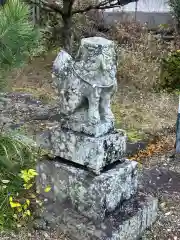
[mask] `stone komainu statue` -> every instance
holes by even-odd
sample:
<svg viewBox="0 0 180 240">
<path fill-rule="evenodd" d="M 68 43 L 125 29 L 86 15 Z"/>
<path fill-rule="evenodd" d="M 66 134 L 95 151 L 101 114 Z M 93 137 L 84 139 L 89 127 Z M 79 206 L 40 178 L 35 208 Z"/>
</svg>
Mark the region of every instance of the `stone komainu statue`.
<svg viewBox="0 0 180 240">
<path fill-rule="evenodd" d="M 68 116 L 75 114 L 74 117 L 78 111 L 81 116 L 81 121 L 96 124 L 102 121 L 115 121 L 111 110 L 110 101 L 112 96 L 116 89 L 117 84 L 116 75 L 116 56 L 115 47 L 113 42 L 104 38 L 98 37 L 93 37 L 91 38 L 86 38 L 82 39 L 80 47 L 75 60 L 65 51 L 60 51 L 53 64 L 53 76 L 56 88 L 58 91 L 60 98 L 60 112 Z"/>
</svg>

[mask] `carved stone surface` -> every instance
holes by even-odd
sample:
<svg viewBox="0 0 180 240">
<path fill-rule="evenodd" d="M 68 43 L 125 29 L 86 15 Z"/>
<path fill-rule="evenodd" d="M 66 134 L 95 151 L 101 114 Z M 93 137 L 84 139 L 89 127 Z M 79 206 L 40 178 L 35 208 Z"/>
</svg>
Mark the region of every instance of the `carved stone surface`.
<svg viewBox="0 0 180 240">
<path fill-rule="evenodd" d="M 54 82 L 59 94 L 60 108 L 60 113 L 66 114 L 66 120 L 70 123 L 67 125 L 73 129 L 78 125 L 83 124 L 83 127 L 78 127 L 77 131 L 88 133 L 89 129 L 86 132 L 86 127 L 92 126 L 103 123 L 101 129 L 102 134 L 103 132 L 104 121 L 109 123 L 109 125 L 105 125 L 104 133 L 108 132 L 106 128 L 112 129 L 114 122 L 114 118 L 110 104 L 111 98 L 115 91 L 117 86 L 116 73 L 116 57 L 115 46 L 113 42 L 104 38 L 98 37 L 88 38 L 82 39 L 80 47 L 75 61 L 65 50 L 60 52 L 54 62 L 53 67 L 53 74 Z M 75 126 L 71 123 L 76 122 Z"/>
<path fill-rule="evenodd" d="M 150 227 L 155 221 L 157 217 L 158 203 L 157 199 L 150 196 L 145 196 L 141 193 L 132 198 L 124 203 L 123 206 L 118 207 L 115 211 L 105 217 L 104 221 L 96 221 L 94 222 L 85 217 L 81 215 L 76 211 L 69 207 L 64 208 L 57 204 L 52 202 L 47 202 L 46 209 L 48 210 L 43 214 L 44 218 L 48 224 L 53 227 L 57 224 L 60 231 L 61 231 L 68 235 L 71 239 L 76 240 L 136 240 L 140 238 L 144 230 Z M 48 216 L 50 212 L 53 217 Z"/>
<path fill-rule="evenodd" d="M 115 131 L 114 128 L 114 123 L 112 122 L 101 122 L 100 124 L 96 124 L 94 127 L 93 125 L 84 123 L 80 124 L 79 124 L 78 120 L 77 123 L 75 120 L 71 121 L 67 121 L 65 120 L 61 122 L 61 125 L 63 128 L 72 130 L 76 132 L 79 132 L 84 133 L 90 136 L 95 137 L 100 137 L 108 133 L 110 134 Z"/>
<path fill-rule="evenodd" d="M 83 239 L 90 240 L 135 240 L 139 238 L 142 234 L 144 230 L 152 225 L 156 219 L 157 215 L 157 200 L 151 197 L 147 197 L 137 196 L 137 198 L 132 199 L 128 202 L 121 208 L 116 211 L 109 216 L 102 222 L 98 224 L 91 222 L 84 218 L 77 218 L 79 215 L 69 209 L 64 211 L 62 218 L 62 222 L 61 227 L 62 231 L 69 233 L 74 239 L 79 240 L 85 240 Z"/>
<path fill-rule="evenodd" d="M 51 193 L 47 194 L 42 191 L 46 199 L 47 196 L 50 200 L 55 200 L 56 204 L 62 207 L 64 203 L 70 201 L 74 209 L 76 209 L 83 215 L 95 220 L 99 219 L 103 219 L 108 212 L 112 212 L 119 205 L 125 200 L 129 199 L 136 194 L 137 190 L 138 182 L 138 174 L 137 163 L 132 161 L 128 160 L 121 164 L 120 164 L 112 169 L 105 172 L 98 176 L 95 175 L 86 170 L 80 169 L 74 166 L 69 166 L 65 164 L 55 161 L 46 161 L 40 162 L 37 169 L 39 173 L 39 185 L 43 190 L 45 186 L 50 185 L 52 189 Z"/>
<path fill-rule="evenodd" d="M 91 170 L 98 174 L 99 174 L 102 169 L 109 164 L 119 161 L 121 162 L 124 161 L 124 155 L 126 151 L 126 135 L 124 131 L 119 131 L 99 137 L 95 138 L 90 136 L 65 129 L 61 129 L 59 125 L 51 128 L 49 132 L 50 133 L 42 134 L 41 139 L 41 145 L 47 146 L 51 149 L 53 156 L 57 156 L 69 161 L 71 161 L 87 167 Z"/>
</svg>

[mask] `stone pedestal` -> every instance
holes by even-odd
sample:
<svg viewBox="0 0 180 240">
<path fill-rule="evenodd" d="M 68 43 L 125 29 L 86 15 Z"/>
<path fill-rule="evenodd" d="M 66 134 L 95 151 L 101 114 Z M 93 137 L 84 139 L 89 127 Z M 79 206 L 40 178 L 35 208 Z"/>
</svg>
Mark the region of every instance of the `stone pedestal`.
<svg viewBox="0 0 180 240">
<path fill-rule="evenodd" d="M 47 200 L 45 204 L 45 210 L 41 217 L 52 227 L 58 225 L 60 229 L 74 240 L 134 240 L 141 236 L 144 230 L 152 225 L 156 219 L 157 215 L 158 204 L 157 199 L 138 192 L 138 185 L 139 171 L 136 162 L 132 161 L 126 160 L 103 172 L 99 175 L 94 174 L 83 167 L 79 165 L 74 165 L 68 161 L 64 164 L 62 159 L 57 158 L 51 161 L 47 160 L 38 163 L 37 170 L 39 174 L 37 178 L 37 184 L 43 197 Z M 46 194 L 43 189 L 49 184 L 52 190 Z"/>
<path fill-rule="evenodd" d="M 37 169 L 39 173 L 37 180 L 38 185 L 40 188 L 43 198 L 48 199 L 45 204 L 45 210 L 42 216 L 49 225 L 53 227 L 57 224 L 62 231 L 70 236 L 70 239 L 77 240 L 133 240 L 138 239 L 146 228 L 151 226 L 156 219 L 157 215 L 158 201 L 154 198 L 137 192 L 138 186 L 138 175 L 137 163 L 132 161 L 127 160 L 111 169 L 104 172 L 97 176 L 89 171 L 59 162 L 54 160 L 50 161 L 39 162 Z M 42 190 L 49 184 L 52 188 L 50 192 L 46 193 Z"/>
<path fill-rule="evenodd" d="M 157 206 L 158 204 L 156 199 L 152 197 L 139 194 L 139 195 L 124 203 L 123 207 L 118 207 L 114 212 L 109 215 L 105 217 L 103 221 L 98 221 L 94 222 L 87 218 L 81 215 L 76 211 L 69 207 L 70 208 L 61 209 L 61 213 L 56 213 L 53 217 L 54 223 L 50 222 L 53 228 L 55 222 L 60 223 L 59 227 L 61 231 L 69 236 L 73 240 L 139 240 L 144 230 L 149 227 L 153 224 L 157 217 Z M 59 209 L 59 206 L 52 203 L 48 205 L 49 207 L 48 211 L 51 212 L 55 209 Z M 45 216 L 44 220 L 49 221 L 49 219 Z"/>
<path fill-rule="evenodd" d="M 118 165 L 111 169 L 104 172 L 100 175 L 96 175 L 86 170 L 81 169 L 73 166 L 69 166 L 63 163 L 56 161 L 46 161 L 40 162 L 37 169 L 39 173 L 38 185 L 42 187 L 41 193 L 45 196 L 44 197 L 55 201 L 59 206 L 69 201 L 73 207 L 75 209 L 85 216 L 95 220 L 98 219 L 104 219 L 106 214 L 113 211 L 119 205 L 124 201 L 129 199 L 136 194 L 138 185 L 138 174 L 137 163 L 126 160 L 124 163 Z M 48 185 L 52 186 L 51 193 L 47 194 L 43 193 L 43 189 Z"/>
<path fill-rule="evenodd" d="M 69 161 L 74 162 L 87 167 L 91 170 L 97 174 L 99 174 L 101 170 L 108 165 L 117 161 L 124 161 L 123 157 L 124 157 L 126 150 L 126 136 L 125 132 L 121 130 L 117 131 L 117 130 L 105 135 L 98 137 L 94 137 L 81 133 L 76 132 L 68 129 L 62 128 L 60 126 L 56 126 L 49 131 L 49 136 L 52 154 L 55 156 L 58 156 Z"/>
</svg>

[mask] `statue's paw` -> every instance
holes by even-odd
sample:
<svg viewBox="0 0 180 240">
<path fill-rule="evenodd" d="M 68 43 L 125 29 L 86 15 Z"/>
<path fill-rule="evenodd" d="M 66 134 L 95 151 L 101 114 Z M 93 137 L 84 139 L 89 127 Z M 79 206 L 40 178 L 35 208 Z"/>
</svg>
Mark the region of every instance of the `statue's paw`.
<svg viewBox="0 0 180 240">
<path fill-rule="evenodd" d="M 90 124 L 95 125 L 99 124 L 100 122 L 100 118 L 90 118 L 89 120 Z"/>
<path fill-rule="evenodd" d="M 111 112 L 111 114 L 107 114 L 103 116 L 103 119 L 107 122 L 114 122 L 114 116 Z"/>
</svg>

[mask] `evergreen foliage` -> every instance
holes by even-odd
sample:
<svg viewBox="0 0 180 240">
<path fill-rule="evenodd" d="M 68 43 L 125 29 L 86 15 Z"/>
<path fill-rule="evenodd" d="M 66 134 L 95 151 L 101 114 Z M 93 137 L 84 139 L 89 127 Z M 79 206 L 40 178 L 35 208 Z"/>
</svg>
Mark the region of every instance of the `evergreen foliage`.
<svg viewBox="0 0 180 240">
<path fill-rule="evenodd" d="M 0 6 L 0 75 L 1 79 L 0 90 L 2 90 L 5 85 L 7 76 L 10 71 L 15 68 L 19 67 L 26 61 L 32 50 L 37 46 L 40 35 L 38 30 L 33 27 L 29 20 L 29 7 L 24 3 L 19 0 L 9 0 L 2 6 Z"/>
<path fill-rule="evenodd" d="M 20 0 L 10 0 L 6 1 L 1 1 L 0 3 L 6 3 L 0 6 L 0 93 L 8 85 L 8 74 L 14 69 L 22 66 L 31 54 L 33 50 L 37 47 L 40 35 L 39 31 L 29 22 L 29 7 Z M 16 218 L 13 199 L 23 194 L 25 190 L 23 186 L 22 180 L 19 175 L 20 171 L 28 167 L 34 167 L 37 152 L 37 148 L 33 146 L 31 142 L 27 142 L 27 138 L 19 134 L 5 133 L 1 127 L 0 134 L 0 204 L 0 230 L 3 230 L 7 228 L 17 228 Z M 26 213 L 30 214 L 29 209 Z M 17 204 L 20 205 L 19 201 Z"/>
</svg>

